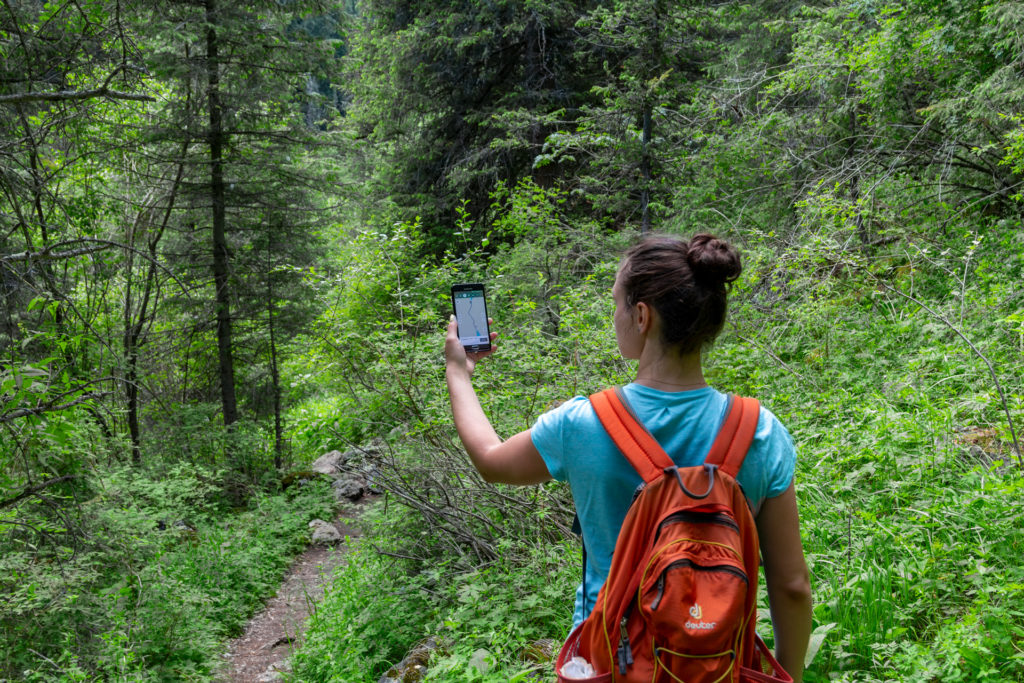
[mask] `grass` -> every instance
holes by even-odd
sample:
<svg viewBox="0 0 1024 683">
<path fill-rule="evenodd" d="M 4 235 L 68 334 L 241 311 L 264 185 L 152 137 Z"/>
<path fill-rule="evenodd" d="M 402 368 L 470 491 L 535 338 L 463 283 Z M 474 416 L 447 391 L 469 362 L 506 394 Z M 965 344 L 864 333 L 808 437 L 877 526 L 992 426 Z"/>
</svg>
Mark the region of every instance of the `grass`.
<svg viewBox="0 0 1024 683">
<path fill-rule="evenodd" d="M 375 682 L 415 644 L 432 637 L 441 643 L 434 654 L 425 680 L 476 683 L 521 680 L 528 672 L 551 669 L 545 662 L 539 664 L 523 656 L 532 643 L 569 629 L 573 606 L 566 598 L 566 590 L 572 590 L 581 562 L 578 549 L 567 543 L 544 547 L 519 545 L 510 539 L 505 550 L 516 562 L 503 561 L 452 574 L 440 566 L 424 571 L 417 570 L 401 559 L 380 553 L 377 544 L 388 540 L 372 533 L 349 552 L 347 563 L 336 571 L 333 582 L 309 623 L 305 643 L 293 658 L 293 678 L 302 681 Z"/>
</svg>

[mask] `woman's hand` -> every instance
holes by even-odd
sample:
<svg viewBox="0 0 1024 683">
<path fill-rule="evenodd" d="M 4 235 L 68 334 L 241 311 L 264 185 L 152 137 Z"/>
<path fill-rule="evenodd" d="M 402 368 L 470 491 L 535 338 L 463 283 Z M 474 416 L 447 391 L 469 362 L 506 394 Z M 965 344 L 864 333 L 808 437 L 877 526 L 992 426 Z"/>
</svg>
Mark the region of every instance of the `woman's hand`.
<svg viewBox="0 0 1024 683">
<path fill-rule="evenodd" d="M 457 326 L 456 317 L 452 315 L 449 322 L 445 344 L 445 356 L 448 369 L 464 370 L 467 376 L 471 376 L 475 368 L 476 363 L 481 359 L 492 354 L 496 348 L 495 341 L 497 337 L 497 332 L 490 332 L 491 349 L 486 351 L 472 352 L 468 353 L 459 340 L 457 333 Z M 494 320 L 488 317 L 488 326 L 492 325 Z"/>
</svg>

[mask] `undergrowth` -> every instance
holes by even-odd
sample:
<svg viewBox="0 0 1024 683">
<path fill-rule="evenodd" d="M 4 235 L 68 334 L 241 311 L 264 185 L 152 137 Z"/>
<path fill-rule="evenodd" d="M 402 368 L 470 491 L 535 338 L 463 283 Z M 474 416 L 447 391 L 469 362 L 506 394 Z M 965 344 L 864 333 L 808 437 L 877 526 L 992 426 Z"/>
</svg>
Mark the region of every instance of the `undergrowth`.
<svg viewBox="0 0 1024 683">
<path fill-rule="evenodd" d="M 362 544 L 352 549 L 344 566 L 336 571 L 332 585 L 309 622 L 305 643 L 292 660 L 294 680 L 317 681 L 375 682 L 415 644 L 433 639 L 437 644 L 424 680 L 476 683 L 522 680 L 530 673 L 549 670 L 546 660 L 538 663 L 531 655 L 531 644 L 567 630 L 571 624 L 573 604 L 565 599 L 579 572 L 579 548 L 568 542 L 540 545 L 528 545 L 506 538 L 501 559 L 470 570 L 453 570 L 441 563 L 426 570 L 379 545 L 405 542 L 388 536 L 386 520 L 380 518 Z"/>
<path fill-rule="evenodd" d="M 1024 246 L 1020 232 L 999 223 L 979 232 L 921 238 L 909 235 L 872 249 L 850 249 L 848 241 L 824 237 L 794 242 L 769 234 L 751 233 L 742 243 L 747 271 L 733 290 L 730 324 L 707 358 L 708 381 L 722 390 L 756 396 L 788 426 L 798 447 L 797 494 L 814 593 L 814 633 L 808 655 L 807 681 L 1024 681 L 1024 473 L 1012 440 L 1024 421 L 1024 327 Z M 446 638 L 430 662 L 429 681 L 524 680 L 532 666 L 522 648 L 541 637 L 560 641 L 567 633 L 580 563 L 574 540 L 564 530 L 569 502 L 560 484 L 524 489 L 485 486 L 467 474 L 449 422 L 440 355 L 446 301 L 438 294 L 418 301 L 437 321 L 413 341 L 390 339 L 389 352 L 406 363 L 407 376 L 380 353 L 375 366 L 357 364 L 367 393 L 382 391 L 397 399 L 371 404 L 396 409 L 403 391 L 414 393 L 412 408 L 386 424 L 392 446 L 405 453 L 410 481 L 427 483 L 421 501 L 398 496 L 349 566 L 340 573 L 296 660 L 296 681 L 372 681 L 424 637 Z M 573 253 L 589 253 L 589 267 L 556 283 L 528 277 L 541 262 L 535 251 L 513 249 L 493 260 L 493 270 L 466 272 L 458 262 L 445 265 L 445 278 L 488 281 L 499 340 L 498 353 L 479 367 L 474 383 L 500 435 L 521 430 L 554 402 L 631 379 L 630 367 L 615 355 L 609 292 L 616 261 L 612 245 L 593 239 L 590 252 L 569 240 L 553 243 Z M 500 551 L 473 566 L 472 553 L 433 540 L 444 531 L 427 507 L 451 516 L 489 513 L 491 498 L 530 501 L 512 518 L 493 517 L 484 541 Z M 441 501 L 471 483 L 470 510 L 444 508 Z M 361 349 L 335 347 L 350 364 Z M 406 283 L 405 306 L 419 285 Z M 431 291 L 444 291 L 442 283 L 427 277 Z M 553 680 L 549 662 L 538 680 Z M 346 400 L 359 403 L 363 389 Z"/>
<path fill-rule="evenodd" d="M 55 549 L 49 564 L 30 563 L 18 552 L 5 552 L 0 561 L 3 573 L 4 597 L 0 619 L 0 671 L 19 681 L 208 681 L 217 670 L 225 639 L 237 635 L 248 617 L 276 588 L 293 555 L 306 546 L 309 519 L 331 515 L 331 496 L 325 485 L 314 483 L 290 495 L 257 493 L 243 511 L 227 506 L 221 487 L 221 473 L 203 467 L 181 464 L 159 472 L 122 467 L 94 473 L 91 482 L 94 497 L 80 503 L 74 526 L 78 546 Z"/>
</svg>

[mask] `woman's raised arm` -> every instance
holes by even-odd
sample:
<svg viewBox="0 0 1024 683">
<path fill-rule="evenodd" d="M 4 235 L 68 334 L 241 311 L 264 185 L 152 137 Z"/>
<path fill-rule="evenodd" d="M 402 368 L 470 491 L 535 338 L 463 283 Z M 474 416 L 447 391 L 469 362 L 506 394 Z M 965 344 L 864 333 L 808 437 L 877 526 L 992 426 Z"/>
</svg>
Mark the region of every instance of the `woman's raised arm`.
<svg viewBox="0 0 1024 683">
<path fill-rule="evenodd" d="M 446 365 L 446 376 L 454 422 L 460 438 L 473 464 L 485 480 L 490 482 L 527 485 L 539 483 L 552 479 L 544 462 L 532 441 L 529 430 L 521 432 L 504 441 L 496 433 L 481 406 L 471 383 L 471 377 L 477 361 L 489 354 L 496 348 L 493 343 L 491 351 L 467 354 L 457 336 L 457 325 L 453 316 L 449 324 L 445 345 Z M 492 333 L 492 342 L 496 334 Z"/>
</svg>

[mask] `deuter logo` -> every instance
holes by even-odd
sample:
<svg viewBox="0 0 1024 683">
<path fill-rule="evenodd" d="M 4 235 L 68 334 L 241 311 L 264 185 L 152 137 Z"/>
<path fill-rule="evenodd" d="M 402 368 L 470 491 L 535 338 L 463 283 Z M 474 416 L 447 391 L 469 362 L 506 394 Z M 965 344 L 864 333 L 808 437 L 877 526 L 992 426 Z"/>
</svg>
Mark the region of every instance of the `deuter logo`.
<svg viewBox="0 0 1024 683">
<path fill-rule="evenodd" d="M 694 604 L 689 610 L 689 613 L 692 618 L 699 621 L 686 621 L 684 624 L 684 628 L 690 630 L 700 630 L 704 631 L 713 629 L 717 626 L 717 622 L 708 622 L 700 621 L 702 614 L 702 609 L 698 604 Z"/>
</svg>

